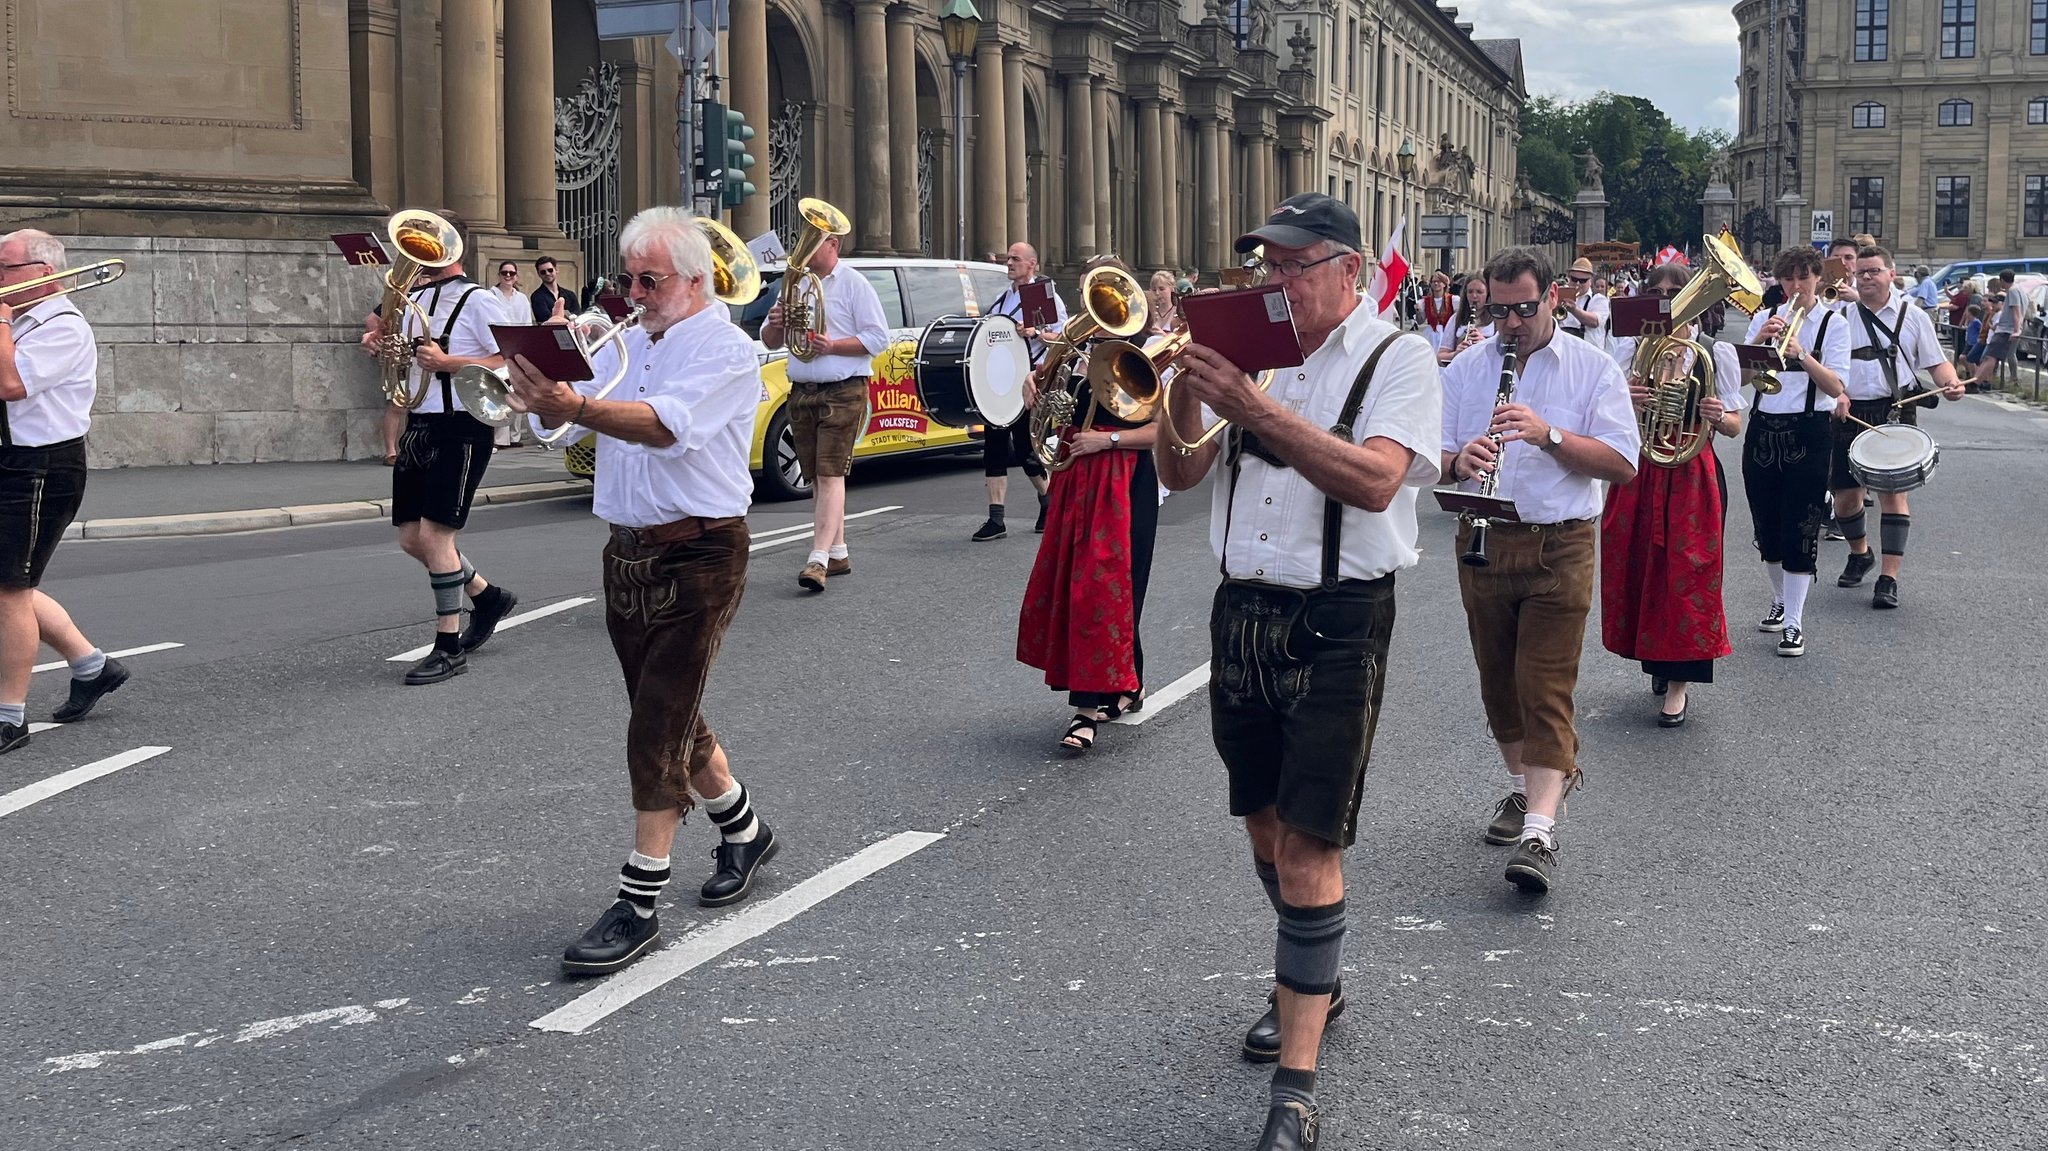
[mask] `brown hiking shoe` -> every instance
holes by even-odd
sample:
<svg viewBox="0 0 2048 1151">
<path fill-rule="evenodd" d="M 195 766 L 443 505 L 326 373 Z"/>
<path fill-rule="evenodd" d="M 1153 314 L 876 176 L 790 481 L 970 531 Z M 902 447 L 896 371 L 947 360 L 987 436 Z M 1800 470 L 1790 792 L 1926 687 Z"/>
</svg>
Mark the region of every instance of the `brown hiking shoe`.
<svg viewBox="0 0 2048 1151">
<path fill-rule="evenodd" d="M 1526 795 L 1519 793 L 1511 793 L 1497 803 L 1494 814 L 1484 833 L 1485 842 L 1494 845 L 1509 845 L 1517 843 L 1521 839 L 1527 807 Z"/>
<path fill-rule="evenodd" d="M 845 558 L 830 558 L 825 568 L 827 577 L 832 577 L 850 574 L 853 569 L 849 557 Z"/>
<path fill-rule="evenodd" d="M 801 586 L 810 591 L 823 592 L 828 573 L 825 565 L 813 562 L 805 565 L 799 574 L 798 581 Z"/>
</svg>

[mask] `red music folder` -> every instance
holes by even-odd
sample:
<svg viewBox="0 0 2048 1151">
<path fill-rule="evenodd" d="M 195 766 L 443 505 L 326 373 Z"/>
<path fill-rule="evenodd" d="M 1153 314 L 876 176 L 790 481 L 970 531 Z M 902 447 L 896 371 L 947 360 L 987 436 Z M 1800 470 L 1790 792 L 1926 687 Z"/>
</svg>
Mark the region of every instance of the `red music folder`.
<svg viewBox="0 0 2048 1151">
<path fill-rule="evenodd" d="M 1745 372 L 1762 371 L 1781 372 L 1787 370 L 1788 366 L 1778 353 L 1777 344 L 1760 345 L 1736 344 L 1734 348 L 1740 368 Z"/>
<path fill-rule="evenodd" d="M 1640 296 L 1614 299 L 1610 302 L 1611 310 L 1610 330 L 1615 337 L 1640 337 L 1646 324 L 1662 324 L 1668 329 L 1670 322 L 1670 297 Z"/>
<path fill-rule="evenodd" d="M 1253 375 L 1268 369 L 1297 366 L 1305 361 L 1284 289 L 1278 285 L 1192 295 L 1180 302 L 1191 343 L 1202 345 L 1224 356 L 1242 370 Z"/>
<path fill-rule="evenodd" d="M 377 237 L 372 233 L 331 234 L 331 239 L 348 263 L 358 265 L 388 265 L 390 261 Z"/>
<path fill-rule="evenodd" d="M 1055 326 L 1058 322 L 1058 313 L 1052 297 L 1052 286 L 1050 280 L 1037 280 L 1018 287 L 1019 305 L 1019 327 L 1044 328 Z"/>
<path fill-rule="evenodd" d="M 509 365 L 514 356 L 522 356 L 549 379 L 564 382 L 589 380 L 593 378 L 592 368 L 565 326 L 552 324 L 537 326 L 491 324 L 491 330 L 500 350 Z"/>
</svg>

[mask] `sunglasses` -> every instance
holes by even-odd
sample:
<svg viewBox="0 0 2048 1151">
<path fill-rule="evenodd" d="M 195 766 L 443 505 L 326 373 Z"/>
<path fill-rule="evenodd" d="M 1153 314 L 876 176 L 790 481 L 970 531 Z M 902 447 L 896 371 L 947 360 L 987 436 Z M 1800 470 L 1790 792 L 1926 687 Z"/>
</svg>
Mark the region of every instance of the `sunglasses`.
<svg viewBox="0 0 2048 1151">
<path fill-rule="evenodd" d="M 619 273 L 613 279 L 622 290 L 629 290 L 634 283 L 638 284 L 644 292 L 651 293 L 657 290 L 661 284 L 668 279 L 675 278 L 677 274 L 672 273 L 667 275 L 657 276 L 651 273 L 641 273 L 636 275 L 629 273 Z"/>
<path fill-rule="evenodd" d="M 1585 284 L 1590 283 L 1592 277 L 1579 275 L 1571 275 L 1568 280 L 1575 284 Z"/>
<path fill-rule="evenodd" d="M 1504 319 L 1511 313 L 1525 319 L 1536 317 L 1543 309 L 1543 301 L 1538 299 L 1513 304 L 1499 303 L 1489 303 L 1485 308 L 1485 313 L 1494 320 Z"/>
<path fill-rule="evenodd" d="M 518 274 L 516 269 L 502 269 L 498 272 L 501 278 L 515 278 Z"/>
</svg>

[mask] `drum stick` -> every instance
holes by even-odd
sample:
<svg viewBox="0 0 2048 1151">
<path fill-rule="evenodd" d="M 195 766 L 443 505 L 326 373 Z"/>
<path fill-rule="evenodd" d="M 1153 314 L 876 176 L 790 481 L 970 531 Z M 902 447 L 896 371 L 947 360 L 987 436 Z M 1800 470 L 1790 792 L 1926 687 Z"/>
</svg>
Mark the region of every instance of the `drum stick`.
<svg viewBox="0 0 2048 1151">
<path fill-rule="evenodd" d="M 1882 434 L 1887 434 L 1884 428 L 1869 423 L 1851 415 L 1845 414 L 1843 418 L 1864 428 Z"/>
<path fill-rule="evenodd" d="M 1919 393 L 1894 405 L 1894 410 L 1898 410 L 1912 404 L 1919 403 L 1928 399 L 1937 397 L 1941 394 L 1937 390 Z"/>
</svg>

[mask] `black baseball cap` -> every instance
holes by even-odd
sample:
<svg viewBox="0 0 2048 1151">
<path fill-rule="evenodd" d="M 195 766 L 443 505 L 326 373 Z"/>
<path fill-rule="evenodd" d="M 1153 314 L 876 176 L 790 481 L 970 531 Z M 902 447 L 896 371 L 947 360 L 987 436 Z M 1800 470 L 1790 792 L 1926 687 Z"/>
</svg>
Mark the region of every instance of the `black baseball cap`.
<svg viewBox="0 0 2048 1151">
<path fill-rule="evenodd" d="M 1325 194 L 1311 192 L 1292 195 L 1275 208 L 1264 226 L 1240 236 L 1234 244 L 1237 253 L 1247 253 L 1259 245 L 1268 243 L 1284 248 L 1306 248 L 1319 241 L 1328 240 L 1356 250 L 1362 249 L 1362 233 L 1357 214 L 1345 204 Z"/>
</svg>

